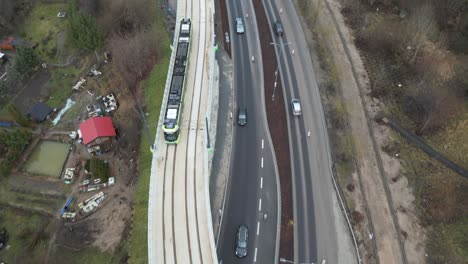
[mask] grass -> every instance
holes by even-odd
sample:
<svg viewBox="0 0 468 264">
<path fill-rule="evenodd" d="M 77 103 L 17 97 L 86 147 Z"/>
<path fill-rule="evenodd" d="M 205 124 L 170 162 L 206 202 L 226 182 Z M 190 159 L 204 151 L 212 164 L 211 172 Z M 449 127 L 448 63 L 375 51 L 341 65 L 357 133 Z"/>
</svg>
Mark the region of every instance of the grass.
<svg viewBox="0 0 468 264">
<path fill-rule="evenodd" d="M 144 131 L 141 136 L 139 165 L 140 173 L 138 180 L 135 193 L 135 202 L 132 229 L 130 243 L 130 258 L 129 263 L 148 263 L 148 221 L 147 223 L 148 215 L 149 183 L 151 170 L 152 154 L 150 151 L 150 143 Z M 150 128 L 152 138 L 154 138 L 158 121 L 162 101 L 169 63 L 171 51 L 169 48 L 169 37 L 162 39 L 162 48 L 160 56 L 159 63 L 154 66 L 148 79 L 143 84 L 146 102 L 146 109 L 149 114 L 147 121 Z M 162 17 L 156 23 L 164 28 Z"/>
<path fill-rule="evenodd" d="M 0 227 L 5 227 L 9 235 L 9 239 L 8 243 L 12 246 L 7 250 L 1 250 L 1 259 L 7 263 L 16 263 L 16 257 L 24 252 L 31 244 L 31 234 L 37 230 L 39 226 L 47 221 L 47 218 L 38 214 L 14 209 L 0 205 L 1 216 L 0 217 Z M 40 243 L 35 249 L 28 253 L 31 259 L 38 258 L 42 250 Z"/>
<path fill-rule="evenodd" d="M 67 26 L 67 20 L 62 18 L 57 18 L 57 13 L 66 9 L 66 4 L 47 4 L 37 3 L 32 10 L 25 21 L 20 36 L 32 43 L 38 43 L 36 50 L 42 59 L 48 61 L 55 59 L 57 50 L 57 33 L 65 30 Z"/>
</svg>

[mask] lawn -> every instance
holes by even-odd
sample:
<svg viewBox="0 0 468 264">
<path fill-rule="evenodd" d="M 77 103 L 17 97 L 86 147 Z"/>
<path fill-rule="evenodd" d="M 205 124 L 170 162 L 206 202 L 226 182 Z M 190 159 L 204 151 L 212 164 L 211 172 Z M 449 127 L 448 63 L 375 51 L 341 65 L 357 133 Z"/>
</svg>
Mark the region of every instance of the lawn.
<svg viewBox="0 0 468 264">
<path fill-rule="evenodd" d="M 6 228 L 9 235 L 9 240 L 10 248 L 7 250 L 3 250 L 0 252 L 1 260 L 7 263 L 17 263 L 18 259 L 16 259 L 19 255 L 24 254 L 24 250 L 30 247 L 32 241 L 33 233 L 37 231 L 40 226 L 47 222 L 47 218 L 38 214 L 22 210 L 13 209 L 6 206 L 0 205 L 1 216 L 0 219 L 0 228 Z M 34 248 L 28 254 L 29 258 L 38 260 L 44 252 L 45 243 L 40 239 Z"/>
<path fill-rule="evenodd" d="M 41 59 L 48 62 L 55 61 L 57 59 L 57 50 L 62 49 L 65 44 L 65 34 L 63 41 L 56 36 L 60 32 L 65 32 L 67 25 L 67 20 L 63 18 L 58 18 L 57 15 L 59 11 L 66 10 L 67 4 L 55 4 L 37 3 L 32 10 L 26 19 L 22 28 L 20 36 L 26 40 L 33 44 L 38 44 L 36 49 Z M 57 43 L 61 43 L 58 48 Z"/>
<path fill-rule="evenodd" d="M 130 246 L 130 263 L 148 263 L 148 243 L 147 228 L 149 188 L 152 154 L 150 151 L 150 144 L 144 131 L 141 136 L 140 151 L 140 175 L 137 184 L 135 194 L 135 203 Z M 158 122 L 167 74 L 171 52 L 169 48 L 169 37 L 161 39 L 162 43 L 161 57 L 158 63 L 154 66 L 148 79 L 143 84 L 145 93 L 146 105 L 146 109 L 149 114 L 147 121 L 150 128 L 152 138 L 154 138 Z M 164 21 L 161 20 L 156 22 L 164 28 Z"/>
</svg>

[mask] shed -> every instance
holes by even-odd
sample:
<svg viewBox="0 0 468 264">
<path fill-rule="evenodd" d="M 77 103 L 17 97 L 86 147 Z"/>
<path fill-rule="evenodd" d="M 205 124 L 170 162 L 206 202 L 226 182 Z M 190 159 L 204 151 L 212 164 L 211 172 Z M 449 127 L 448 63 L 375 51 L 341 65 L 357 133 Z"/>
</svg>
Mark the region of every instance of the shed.
<svg viewBox="0 0 468 264">
<path fill-rule="evenodd" d="M 47 104 L 40 102 L 37 103 L 31 107 L 27 114 L 28 118 L 34 121 L 41 122 L 45 121 L 53 110 L 54 109 L 50 108 Z"/>
<path fill-rule="evenodd" d="M 79 128 L 82 140 L 82 143 L 89 146 L 98 145 L 103 142 L 107 141 L 112 138 L 116 136 L 116 132 L 112 122 L 111 117 L 93 117 L 80 124 Z"/>
</svg>

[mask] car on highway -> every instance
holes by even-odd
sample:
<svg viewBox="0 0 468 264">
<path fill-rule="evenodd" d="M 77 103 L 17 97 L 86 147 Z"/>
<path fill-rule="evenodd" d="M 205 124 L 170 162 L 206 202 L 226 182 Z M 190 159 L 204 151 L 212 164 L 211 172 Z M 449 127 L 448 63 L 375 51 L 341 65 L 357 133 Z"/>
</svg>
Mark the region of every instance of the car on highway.
<svg viewBox="0 0 468 264">
<path fill-rule="evenodd" d="M 284 32 L 284 29 L 281 22 L 279 21 L 275 21 L 274 24 L 274 30 L 277 36 L 283 36 Z"/>
<path fill-rule="evenodd" d="M 242 258 L 247 256 L 248 248 L 248 227 L 244 225 L 240 225 L 237 232 L 236 243 L 236 248 L 235 252 L 237 257 Z"/>
<path fill-rule="evenodd" d="M 242 34 L 246 31 L 245 30 L 242 18 L 236 18 L 236 31 L 238 34 Z"/>
<path fill-rule="evenodd" d="M 302 113 L 300 101 L 299 99 L 293 99 L 291 100 L 291 104 L 292 114 L 295 116 L 300 116 Z"/>
<path fill-rule="evenodd" d="M 246 108 L 240 108 L 238 111 L 238 117 L 237 119 L 238 125 L 243 126 L 245 126 L 247 122 L 247 112 Z"/>
</svg>

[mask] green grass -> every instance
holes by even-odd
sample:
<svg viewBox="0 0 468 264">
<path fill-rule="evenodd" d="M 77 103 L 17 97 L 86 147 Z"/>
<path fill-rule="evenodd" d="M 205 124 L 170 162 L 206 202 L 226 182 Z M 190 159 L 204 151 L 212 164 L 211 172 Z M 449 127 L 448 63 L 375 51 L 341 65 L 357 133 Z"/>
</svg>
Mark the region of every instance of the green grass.
<svg viewBox="0 0 468 264">
<path fill-rule="evenodd" d="M 29 15 L 27 17 L 22 28 L 20 36 L 32 43 L 38 43 L 37 51 L 39 56 L 44 60 L 49 61 L 56 58 L 57 40 L 57 33 L 63 31 L 67 28 L 67 20 L 62 18 L 57 18 L 57 13 L 66 9 L 66 4 L 56 4 L 36 3 Z"/>
<path fill-rule="evenodd" d="M 149 189 L 150 175 L 152 156 L 150 149 L 150 144 L 144 131 L 141 136 L 140 151 L 140 175 L 137 184 L 135 194 L 135 201 L 134 212 L 130 244 L 130 258 L 129 263 L 148 263 L 148 227 L 147 229 Z M 169 48 L 169 38 L 165 37 L 161 46 L 163 47 L 160 53 L 159 63 L 154 66 L 148 79 L 143 84 L 146 101 L 146 107 L 149 117 L 147 120 L 151 133 L 151 137 L 154 138 L 160 112 L 169 63 L 171 51 Z M 165 22 L 161 18 L 157 23 L 163 27 Z"/>
<path fill-rule="evenodd" d="M 9 235 L 9 239 L 8 243 L 12 246 L 7 250 L 2 250 L 0 253 L 1 259 L 7 263 L 15 263 L 15 257 L 23 253 L 25 249 L 29 247 L 31 243 L 31 234 L 37 230 L 47 219 L 39 214 L 18 210 L 0 205 L 1 216 L 0 217 L 0 227 L 5 227 Z M 30 259 L 38 259 L 41 254 L 42 248 L 40 243 L 29 254 Z"/>
</svg>

